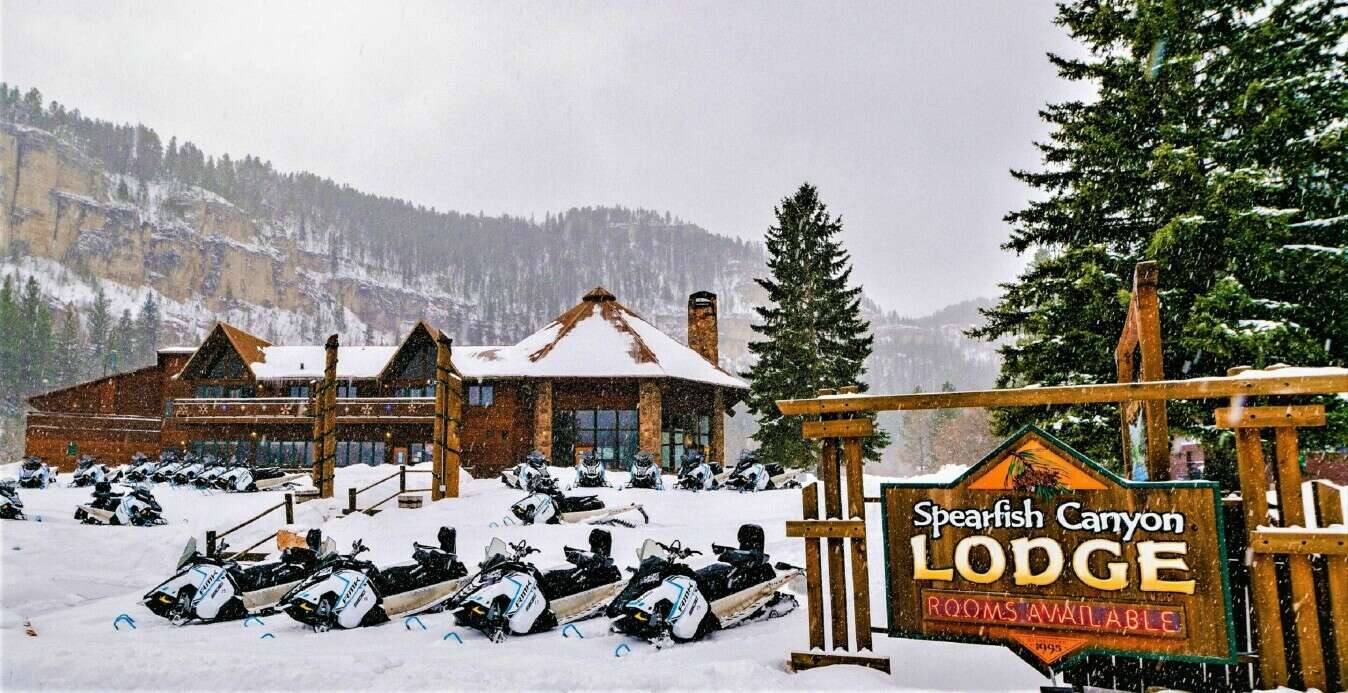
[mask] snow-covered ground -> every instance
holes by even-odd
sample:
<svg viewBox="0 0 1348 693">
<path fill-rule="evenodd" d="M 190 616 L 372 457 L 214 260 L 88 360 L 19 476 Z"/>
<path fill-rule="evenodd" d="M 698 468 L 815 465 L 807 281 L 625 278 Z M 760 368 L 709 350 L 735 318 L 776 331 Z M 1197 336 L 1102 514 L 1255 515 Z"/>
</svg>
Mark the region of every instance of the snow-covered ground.
<svg viewBox="0 0 1348 693">
<path fill-rule="evenodd" d="M 161 485 L 155 491 L 169 521 L 165 527 L 139 528 L 80 525 L 70 515 L 91 491 L 64 487 L 20 491 L 31 521 L 0 523 L 0 690 L 403 689 L 854 689 L 1033 690 L 1046 681 L 1002 648 L 891 639 L 877 635 L 877 652 L 892 657 L 893 676 L 857 667 L 831 667 L 794 674 L 784 666 L 790 651 L 806 648 L 806 618 L 803 607 L 784 618 L 716 633 L 704 641 L 661 650 L 609 632 L 603 618 L 578 623 L 583 639 L 550 631 L 493 645 L 477 633 L 455 626 L 447 613 L 422 616 L 426 630 L 397 623 L 343 632 L 313 633 L 282 614 L 266 617 L 263 625 L 234 622 L 176 628 L 151 614 L 138 599 L 169 574 L 187 538 L 226 528 L 281 500 L 281 493 L 213 494 Z M 439 525 L 457 527 L 460 553 L 472 569 L 490 538 L 525 539 L 542 550 L 540 566 L 563 563 L 562 545 L 584 546 L 590 526 L 497 526 L 521 493 L 492 480 L 466 480 L 460 497 L 415 510 L 391 509 L 373 516 L 340 517 L 346 487 L 361 486 L 391 472 L 391 467 L 338 469 L 338 498 L 298 506 L 297 525 L 320 528 L 344 549 L 359 537 L 371 548 L 370 559 L 381 564 L 408 560 L 413 540 L 433 543 Z M 784 520 L 800 518 L 799 492 L 778 491 L 756 494 L 600 489 L 606 503 L 640 502 L 648 509 L 652 523 L 632 529 L 613 527 L 615 556 L 621 565 L 635 565 L 635 550 L 644 539 L 681 540 L 705 551 L 711 542 L 732 543 L 740 523 L 755 522 L 765 527 L 772 560 L 803 563 L 803 541 L 784 537 Z M 878 513 L 871 513 L 873 614 L 883 621 L 883 574 Z M 253 533 L 253 541 L 277 529 L 280 514 Z M 114 630 L 113 621 L 124 612 L 138 627 Z M 3 465 L 0 478 L 17 475 L 14 465 Z M 252 542 L 246 535 L 230 542 L 239 549 Z M 632 649 L 615 658 L 615 648 L 624 642 Z M 614 473 L 612 481 L 619 486 L 627 475 Z M 444 637 L 458 631 L 464 643 Z M 37 636 L 26 635 L 25 622 L 30 623 Z M 570 470 L 553 470 L 569 481 Z M 867 478 L 868 492 L 880 480 Z"/>
</svg>

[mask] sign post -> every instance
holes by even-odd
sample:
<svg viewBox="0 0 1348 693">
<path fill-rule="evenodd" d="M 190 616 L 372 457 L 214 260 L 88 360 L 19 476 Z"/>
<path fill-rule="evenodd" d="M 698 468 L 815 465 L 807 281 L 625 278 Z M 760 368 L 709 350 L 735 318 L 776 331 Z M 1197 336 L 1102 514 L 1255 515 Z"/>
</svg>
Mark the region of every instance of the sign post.
<svg viewBox="0 0 1348 693">
<path fill-rule="evenodd" d="M 1209 481 L 1140 483 L 1121 479 L 1035 427 L 1027 427 L 950 484 L 884 483 L 882 490 L 890 636 L 1005 645 L 1047 675 L 1068 667 L 1085 654 L 1111 654 L 1227 664 L 1236 656 L 1218 485 Z"/>
</svg>

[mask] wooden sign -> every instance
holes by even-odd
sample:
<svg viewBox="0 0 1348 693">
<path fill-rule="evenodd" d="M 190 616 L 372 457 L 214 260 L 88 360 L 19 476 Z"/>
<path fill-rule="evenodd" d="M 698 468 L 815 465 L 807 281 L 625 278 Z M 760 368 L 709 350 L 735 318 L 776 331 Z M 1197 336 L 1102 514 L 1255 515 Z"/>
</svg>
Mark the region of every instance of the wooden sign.
<svg viewBox="0 0 1348 693">
<path fill-rule="evenodd" d="M 949 485 L 888 483 L 882 489 L 890 636 L 1006 645 L 1042 672 L 1065 669 L 1085 654 L 1114 654 L 1219 663 L 1233 663 L 1235 651 L 1218 484 L 1209 481 L 1130 482 L 1116 476 L 1040 430 L 1028 426 Z"/>
</svg>

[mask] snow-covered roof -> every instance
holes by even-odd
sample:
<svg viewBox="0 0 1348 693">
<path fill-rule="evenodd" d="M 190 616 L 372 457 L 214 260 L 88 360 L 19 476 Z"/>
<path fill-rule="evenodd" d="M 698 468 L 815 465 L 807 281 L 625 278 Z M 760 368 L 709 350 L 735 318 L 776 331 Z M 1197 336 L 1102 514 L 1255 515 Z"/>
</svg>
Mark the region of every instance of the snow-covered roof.
<svg viewBox="0 0 1348 693">
<path fill-rule="evenodd" d="M 588 293 L 581 302 L 538 331 L 512 346 L 452 346 L 453 365 L 466 378 L 567 378 L 670 377 L 730 388 L 747 389 L 747 382 L 723 370 L 688 347 L 663 332 L 620 303 L 606 290 L 599 286 Z M 321 377 L 326 360 L 323 345 L 275 346 L 257 339 L 255 359 L 244 358 L 257 379 L 300 379 Z M 338 346 L 338 379 L 378 378 L 401 348 L 397 346 Z M 234 338 L 238 331 L 230 327 L 225 333 Z"/>
<path fill-rule="evenodd" d="M 198 347 L 188 346 L 170 346 L 168 347 L 162 347 L 157 350 L 157 353 L 164 354 L 191 354 L 197 351 Z"/>
<path fill-rule="evenodd" d="M 669 377 L 733 388 L 748 388 L 746 382 L 716 366 L 699 354 L 661 331 L 617 301 L 612 294 L 599 287 L 588 293 L 583 301 L 543 328 L 514 345 L 506 347 L 453 347 L 452 357 L 456 368 L 466 377 L 529 377 L 552 378 L 579 377 Z"/>
<path fill-rule="evenodd" d="M 322 377 L 325 365 L 325 348 L 320 345 L 298 346 L 268 346 L 262 348 L 263 360 L 249 364 L 254 376 L 259 379 L 300 379 Z M 338 346 L 337 379 L 375 378 L 397 350 L 396 346 Z"/>
</svg>

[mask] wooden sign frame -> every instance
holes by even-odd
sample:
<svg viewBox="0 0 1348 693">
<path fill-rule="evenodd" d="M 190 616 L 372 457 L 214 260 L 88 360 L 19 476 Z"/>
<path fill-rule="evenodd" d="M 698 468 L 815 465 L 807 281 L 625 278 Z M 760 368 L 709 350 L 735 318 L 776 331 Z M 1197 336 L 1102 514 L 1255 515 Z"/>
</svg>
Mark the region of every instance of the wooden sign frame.
<svg viewBox="0 0 1348 693">
<path fill-rule="evenodd" d="M 1131 482 L 1105 469 L 1038 428 L 1027 425 L 951 483 L 886 483 L 881 486 L 882 521 L 884 529 L 886 588 L 890 637 L 1003 645 L 1046 675 L 1072 666 L 1088 655 L 1116 655 L 1215 664 L 1234 664 L 1237 654 L 1219 484 L 1208 481 Z M 919 585 L 913 576 L 915 560 L 902 560 L 900 556 L 911 552 L 908 538 L 927 535 L 915 531 L 896 541 L 898 526 L 912 528 L 913 507 L 901 507 L 915 499 L 937 498 L 949 503 L 961 490 L 982 500 L 1008 498 L 1013 506 L 1039 498 L 1039 487 L 1033 492 L 969 487 L 978 485 L 1012 460 L 1032 441 L 1079 469 L 1080 480 L 1067 479 L 1068 485 L 1049 496 L 1057 504 L 1069 499 L 1081 502 L 1081 510 L 1104 510 L 1085 501 L 1089 494 L 1105 493 L 1132 509 L 1187 507 L 1211 527 L 1195 526 L 1185 514 L 1182 536 L 1189 541 L 1185 558 L 1191 574 L 1203 576 L 1204 584 L 1191 595 L 1140 592 L 1132 583 L 1140 568 L 1129 562 L 1129 589 L 1106 593 L 1075 582 L 1068 576 L 1073 560 L 1068 552 L 1060 576 L 1041 593 L 1025 587 L 1010 588 L 1011 556 L 1007 555 L 1003 576 L 987 584 L 939 580 Z M 972 600 L 997 597 L 1033 613 L 1032 601 L 1078 602 L 1109 613 L 1125 608 L 1162 619 L 1162 611 L 1179 614 L 1171 620 L 1180 624 L 1183 636 L 1150 637 L 1137 633 L 1092 632 L 1059 624 L 1052 628 L 924 618 L 922 602 L 933 597 Z M 956 536 L 988 535 L 1002 545 L 1008 537 L 1049 537 L 1057 542 L 1080 534 L 1044 528 L 969 530 L 953 526 L 939 539 L 926 538 L 924 545 L 934 554 L 939 546 L 952 549 Z M 1132 540 L 1124 542 L 1119 562 L 1133 559 Z M 946 557 L 927 566 L 936 569 L 952 565 Z M 1054 516 L 1048 505 L 1032 504 L 1046 516 Z M 1153 493 L 1179 489 L 1184 493 L 1153 497 Z M 1222 627 L 1210 627 L 1216 617 L 1221 619 Z M 1204 640 L 1195 646 L 1188 645 L 1200 636 Z M 1160 643 L 1150 650 L 1145 644 L 1155 641 Z M 1155 533 L 1138 530 L 1146 538 Z"/>
</svg>

